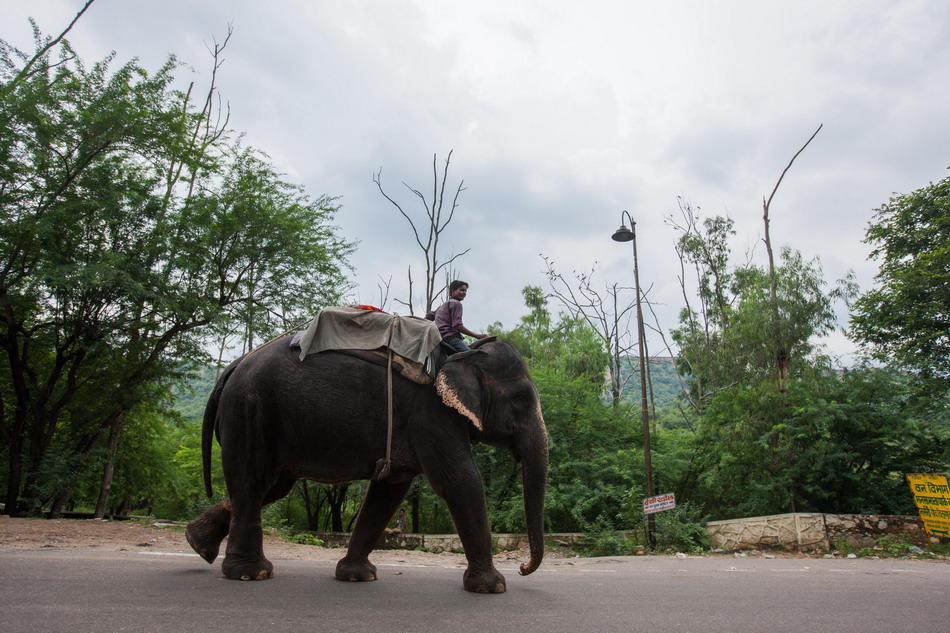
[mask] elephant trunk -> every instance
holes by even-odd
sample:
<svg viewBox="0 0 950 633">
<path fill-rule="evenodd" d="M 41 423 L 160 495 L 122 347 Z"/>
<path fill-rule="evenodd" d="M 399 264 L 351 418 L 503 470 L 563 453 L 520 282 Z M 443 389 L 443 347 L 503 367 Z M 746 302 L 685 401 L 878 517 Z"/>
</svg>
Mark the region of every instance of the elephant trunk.
<svg viewBox="0 0 950 633">
<path fill-rule="evenodd" d="M 541 564 L 544 552 L 544 501 L 547 482 L 548 452 L 546 432 L 542 417 L 532 434 L 521 443 L 523 494 L 527 532 L 530 551 L 530 562 L 520 565 L 520 575 L 528 575 L 535 571 Z"/>
</svg>

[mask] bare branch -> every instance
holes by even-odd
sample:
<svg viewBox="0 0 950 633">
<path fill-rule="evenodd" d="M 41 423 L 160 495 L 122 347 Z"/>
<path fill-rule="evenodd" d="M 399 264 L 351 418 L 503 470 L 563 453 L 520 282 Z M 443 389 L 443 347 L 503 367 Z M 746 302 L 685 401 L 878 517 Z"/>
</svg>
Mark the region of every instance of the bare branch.
<svg viewBox="0 0 950 633">
<path fill-rule="evenodd" d="M 766 211 L 767 210 L 785 175 L 789 170 L 796 159 L 807 147 L 810 143 L 817 135 L 823 127 L 821 123 L 816 130 L 806 142 L 791 159 L 779 178 L 771 194 L 765 202 Z"/>
<path fill-rule="evenodd" d="M 95 0 L 87 0 L 87 1 L 66 28 L 54 39 L 48 41 L 24 66 L 13 80 L 6 86 L 5 93 L 8 94 L 20 83 L 35 73 L 31 70 L 35 63 L 54 47 L 60 43 L 89 8 Z"/>
<path fill-rule="evenodd" d="M 436 280 L 438 275 L 463 255 L 468 253 L 470 248 L 443 260 L 439 253 L 439 242 L 441 235 L 454 217 L 460 194 L 465 189 L 463 183 L 459 183 L 446 218 L 443 214 L 446 202 L 445 195 L 452 152 L 450 150 L 441 174 L 441 183 L 437 155 L 433 155 L 432 173 L 433 177 L 431 201 L 426 199 L 425 194 L 403 182 L 405 188 L 422 203 L 428 223 L 426 229 L 416 222 L 402 206 L 384 191 L 381 184 L 381 170 L 372 177 L 380 192 L 410 224 L 417 245 L 423 253 L 425 264 L 425 311 L 431 310 L 433 301 L 438 293 Z M 401 304 L 409 306 L 412 302 L 411 274 L 409 301 L 400 301 Z"/>
<path fill-rule="evenodd" d="M 618 295 L 620 290 L 630 290 L 616 285 L 606 287 L 606 296 L 593 285 L 596 261 L 589 272 L 573 272 L 574 282 L 569 281 L 554 269 L 554 262 L 542 254 L 551 289 L 550 297 L 556 298 L 571 314 L 574 318 L 584 320 L 602 342 L 611 359 L 608 372 L 612 400 L 615 404 L 619 403 L 627 380 L 622 375 L 620 359 L 634 347 L 633 342 L 625 339 L 629 334 L 629 320 L 635 305 L 632 301 L 624 307 L 618 306 Z M 621 328 L 622 320 L 627 320 L 626 326 Z M 608 307 L 612 302 L 613 308 Z"/>
<path fill-rule="evenodd" d="M 382 168 L 380 167 L 379 171 L 375 174 L 373 174 L 373 181 L 377 186 L 380 192 L 398 211 L 409 223 L 415 237 L 417 244 L 425 251 L 425 247 L 422 242 L 417 229 L 413 221 L 397 202 L 390 197 L 383 189 L 381 183 L 381 172 Z"/>
<path fill-rule="evenodd" d="M 379 278 L 381 283 L 377 283 L 377 287 L 380 293 L 379 307 L 384 310 L 389 300 L 390 287 L 392 279 L 391 275 L 388 279 L 384 279 L 380 274 Z"/>
</svg>

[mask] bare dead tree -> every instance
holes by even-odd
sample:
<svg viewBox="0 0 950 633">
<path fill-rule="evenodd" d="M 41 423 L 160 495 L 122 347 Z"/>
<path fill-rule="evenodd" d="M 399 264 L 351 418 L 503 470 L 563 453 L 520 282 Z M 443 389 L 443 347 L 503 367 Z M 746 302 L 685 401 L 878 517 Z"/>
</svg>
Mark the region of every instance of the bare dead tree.
<svg viewBox="0 0 950 633">
<path fill-rule="evenodd" d="M 433 154 L 433 186 L 431 199 L 427 200 L 424 194 L 403 182 L 404 186 L 422 202 L 425 218 L 417 222 L 403 206 L 384 191 L 381 181 L 381 169 L 372 177 L 380 192 L 410 224 L 416 243 L 423 253 L 425 262 L 425 284 L 424 313 L 431 310 L 437 296 L 444 290 L 445 286 L 439 282 L 441 275 L 454 261 L 472 249 L 466 249 L 460 253 L 449 255 L 446 259 L 441 258 L 439 251 L 439 242 L 443 233 L 451 222 L 459 205 L 459 197 L 464 188 L 464 181 L 460 181 L 450 201 L 446 198 L 446 190 L 449 168 L 452 155 L 451 150 L 445 161 L 441 176 L 438 171 L 437 154 Z M 408 301 L 394 300 L 410 308 L 410 314 L 414 314 L 412 302 L 413 277 L 411 267 L 407 273 L 409 285 Z"/>
<path fill-rule="evenodd" d="M 816 130 L 800 149 L 796 152 L 782 172 L 768 198 L 763 197 L 764 242 L 767 250 L 769 268 L 771 315 L 776 369 L 779 389 L 784 394 L 787 390 L 787 383 L 789 375 L 791 360 L 790 353 L 780 336 L 777 279 L 773 250 L 770 233 L 770 210 L 772 201 L 782 181 L 796 159 L 807 147 L 822 129 L 824 124 L 820 124 Z"/>
<path fill-rule="evenodd" d="M 693 211 L 689 203 L 677 195 L 677 202 L 681 218 L 678 220 L 672 216 L 667 217 L 667 223 L 680 232 L 681 237 L 673 244 L 680 263 L 680 273 L 676 276 L 680 286 L 688 321 L 687 325 L 694 332 L 697 328 L 697 313 L 692 307 L 689 294 L 686 285 L 686 266 L 689 259 L 686 255 L 686 250 L 683 237 L 700 235 L 697 226 L 698 217 Z M 703 322 L 703 328 L 708 338 L 709 326 L 705 303 L 700 301 L 699 314 Z M 699 265 L 696 260 L 692 260 L 695 275 L 698 280 L 701 276 Z"/>
<path fill-rule="evenodd" d="M 379 292 L 379 298 L 378 307 L 385 310 L 389 300 L 390 288 L 392 280 L 392 276 L 385 280 L 380 274 L 379 276 L 380 282 L 376 284 Z"/>
<path fill-rule="evenodd" d="M 587 322 L 603 342 L 611 358 L 608 377 L 610 384 L 611 398 L 614 405 L 618 405 L 629 376 L 624 378 L 621 366 L 621 359 L 628 354 L 635 346 L 629 338 L 629 322 L 636 304 L 632 301 L 622 306 L 618 301 L 619 291 L 631 289 L 614 285 L 605 287 L 604 292 L 594 287 L 593 283 L 596 261 L 589 272 L 573 271 L 574 280 L 570 281 L 555 270 L 553 261 L 541 254 L 546 266 L 546 272 L 552 292 L 550 296 L 555 298 L 576 318 L 580 318 Z"/>
</svg>

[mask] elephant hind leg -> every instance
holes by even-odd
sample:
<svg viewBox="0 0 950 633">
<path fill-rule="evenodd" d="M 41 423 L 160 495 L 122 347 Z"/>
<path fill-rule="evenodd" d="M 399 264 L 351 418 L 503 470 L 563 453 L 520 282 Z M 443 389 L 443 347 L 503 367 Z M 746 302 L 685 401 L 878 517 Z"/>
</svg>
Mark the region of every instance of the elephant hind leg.
<svg viewBox="0 0 950 633">
<path fill-rule="evenodd" d="M 225 559 L 222 566 L 222 571 L 227 578 L 235 580 L 266 580 L 274 577 L 273 565 L 263 554 L 263 534 L 261 512 L 263 506 L 285 497 L 293 487 L 296 478 L 288 476 L 280 476 L 261 496 L 252 489 L 231 497 L 232 506 L 231 521 Z"/>
<path fill-rule="evenodd" d="M 273 564 L 263 554 L 263 534 L 261 517 L 262 499 L 259 495 L 232 495 L 232 507 L 231 520 L 225 558 L 222 565 L 222 571 L 227 578 L 234 580 L 266 580 L 274 577 Z"/>
<path fill-rule="evenodd" d="M 229 534 L 232 508 L 230 498 L 225 500 L 209 508 L 201 515 L 188 524 L 185 531 L 186 540 L 195 552 L 210 564 L 214 562 L 219 552 L 221 542 Z M 280 479 L 265 495 L 263 503 L 266 505 L 285 497 L 293 487 L 296 479 L 289 477 Z"/>
<path fill-rule="evenodd" d="M 227 499 L 209 508 L 201 515 L 188 524 L 185 531 L 186 540 L 196 553 L 210 564 L 214 562 L 218 554 L 221 542 L 228 535 L 231 518 L 231 501 Z"/>
</svg>

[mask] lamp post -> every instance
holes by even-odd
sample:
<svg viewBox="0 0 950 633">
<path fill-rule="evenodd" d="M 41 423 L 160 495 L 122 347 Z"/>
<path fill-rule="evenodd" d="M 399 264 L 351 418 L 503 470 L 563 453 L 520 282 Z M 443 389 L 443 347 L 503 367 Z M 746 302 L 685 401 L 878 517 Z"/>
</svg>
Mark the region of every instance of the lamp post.
<svg viewBox="0 0 950 633">
<path fill-rule="evenodd" d="M 635 290 L 636 294 L 636 308 L 638 339 L 640 383 L 641 389 L 641 408 L 645 477 L 645 494 L 649 498 L 654 496 L 650 439 L 650 425 L 647 396 L 645 345 L 645 335 L 641 301 L 635 228 L 636 223 L 625 209 L 622 213 L 622 224 L 612 236 L 613 240 L 619 242 L 632 242 L 633 252 Z M 655 531 L 655 518 L 653 514 L 648 514 L 647 519 L 648 527 L 647 531 L 650 548 L 654 548 L 656 544 Z M 624 215 L 630 222 L 630 229 L 623 223 Z"/>
</svg>

